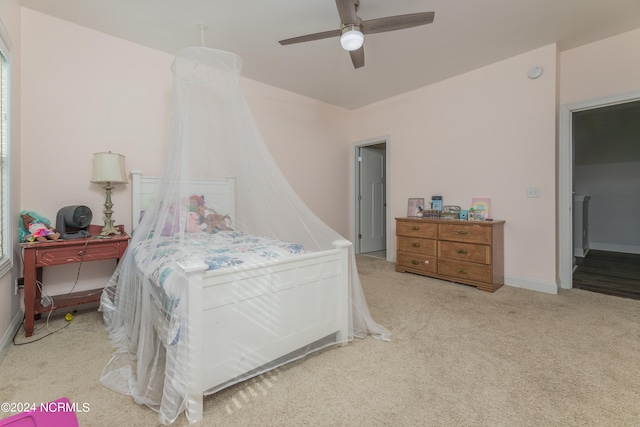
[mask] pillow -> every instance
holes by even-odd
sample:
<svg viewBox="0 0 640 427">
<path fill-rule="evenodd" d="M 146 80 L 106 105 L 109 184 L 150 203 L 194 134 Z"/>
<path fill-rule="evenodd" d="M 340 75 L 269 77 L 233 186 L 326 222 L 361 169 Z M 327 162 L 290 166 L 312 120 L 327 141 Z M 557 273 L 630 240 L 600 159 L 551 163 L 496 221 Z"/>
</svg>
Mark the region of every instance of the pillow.
<svg viewBox="0 0 640 427">
<path fill-rule="evenodd" d="M 171 207 L 167 213 L 167 218 L 166 218 L 161 230 L 161 235 L 166 236 L 170 236 L 180 231 L 178 217 L 177 219 L 175 208 Z M 139 223 L 141 223 L 146 211 L 144 210 L 140 212 L 140 216 Z"/>
</svg>

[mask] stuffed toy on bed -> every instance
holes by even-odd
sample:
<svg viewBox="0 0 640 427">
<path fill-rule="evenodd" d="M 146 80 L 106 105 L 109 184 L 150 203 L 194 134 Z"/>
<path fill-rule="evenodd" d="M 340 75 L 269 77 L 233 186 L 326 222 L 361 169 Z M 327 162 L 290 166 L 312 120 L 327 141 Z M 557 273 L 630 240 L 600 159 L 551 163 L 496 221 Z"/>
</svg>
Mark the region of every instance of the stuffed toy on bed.
<svg viewBox="0 0 640 427">
<path fill-rule="evenodd" d="M 195 212 L 189 212 L 187 218 L 186 226 L 185 231 L 189 233 L 194 233 L 203 231 L 203 225 L 201 221 L 200 216 Z"/>
<path fill-rule="evenodd" d="M 229 227 L 227 221 L 231 221 L 230 215 L 223 215 L 213 211 L 205 216 L 206 232 L 209 233 L 215 233 L 219 231 L 232 231 L 232 228 Z"/>
<path fill-rule="evenodd" d="M 233 231 L 229 226 L 231 219 L 229 215 L 223 215 L 218 213 L 214 210 L 205 206 L 204 196 L 195 195 L 191 195 L 188 201 L 189 211 L 189 215 L 186 228 L 186 232 L 192 232 L 203 231 L 211 234 L 216 233 L 219 231 Z M 197 217 L 200 225 L 200 228 L 196 230 L 194 217 Z"/>
</svg>

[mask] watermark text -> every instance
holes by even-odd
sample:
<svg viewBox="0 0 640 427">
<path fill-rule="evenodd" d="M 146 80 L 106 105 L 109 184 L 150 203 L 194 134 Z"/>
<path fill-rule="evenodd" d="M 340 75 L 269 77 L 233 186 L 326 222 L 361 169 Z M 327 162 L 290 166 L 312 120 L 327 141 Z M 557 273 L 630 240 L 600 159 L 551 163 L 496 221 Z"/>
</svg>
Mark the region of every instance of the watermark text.
<svg viewBox="0 0 640 427">
<path fill-rule="evenodd" d="M 23 412 L 40 410 L 42 412 L 50 413 L 69 412 L 73 412 L 77 413 L 82 412 L 90 412 L 90 404 L 86 402 L 54 401 L 45 403 L 39 402 L 40 403 L 30 402 L 4 402 L 0 403 L 0 412 L 7 413 L 21 413 Z"/>
</svg>

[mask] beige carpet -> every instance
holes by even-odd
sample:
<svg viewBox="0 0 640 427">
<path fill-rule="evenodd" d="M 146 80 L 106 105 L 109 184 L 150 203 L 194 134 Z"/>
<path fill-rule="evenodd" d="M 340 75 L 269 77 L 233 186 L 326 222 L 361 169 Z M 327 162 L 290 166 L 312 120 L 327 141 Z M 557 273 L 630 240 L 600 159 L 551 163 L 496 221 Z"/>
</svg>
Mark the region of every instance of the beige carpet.
<svg viewBox="0 0 640 427">
<path fill-rule="evenodd" d="M 360 256 L 357 263 L 373 317 L 390 329 L 394 341 L 387 343 L 368 338 L 340 348 L 331 349 L 205 398 L 203 426 L 346 426 L 351 425 L 436 426 L 640 426 L 640 302 L 576 290 L 550 295 L 503 286 L 493 295 L 471 287 L 395 272 L 395 265 L 376 258 Z M 155 412 L 101 386 L 97 378 L 112 353 L 98 312 L 88 311 L 79 313 L 65 330 L 30 345 L 12 346 L 0 368 L 0 402 L 42 402 L 65 396 L 77 404 L 89 404 L 89 411 L 77 413 L 81 426 L 151 426 L 159 424 Z M 49 325 L 54 329 L 65 323 L 59 316 Z M 174 425 L 189 425 L 183 414 Z M 16 341 L 26 341 L 22 329 Z M 47 329 L 40 329 L 35 337 L 44 335 Z"/>
</svg>

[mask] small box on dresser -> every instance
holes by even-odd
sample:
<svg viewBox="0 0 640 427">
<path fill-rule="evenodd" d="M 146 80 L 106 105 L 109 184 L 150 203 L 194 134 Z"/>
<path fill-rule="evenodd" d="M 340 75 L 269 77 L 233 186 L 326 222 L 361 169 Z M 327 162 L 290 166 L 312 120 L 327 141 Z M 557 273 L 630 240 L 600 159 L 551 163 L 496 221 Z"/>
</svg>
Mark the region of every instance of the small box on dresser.
<svg viewBox="0 0 640 427">
<path fill-rule="evenodd" d="M 504 221 L 468 221 L 415 218 L 396 218 L 397 254 L 396 271 L 414 273 L 474 286 L 485 291 L 493 292 L 504 284 Z"/>
</svg>

